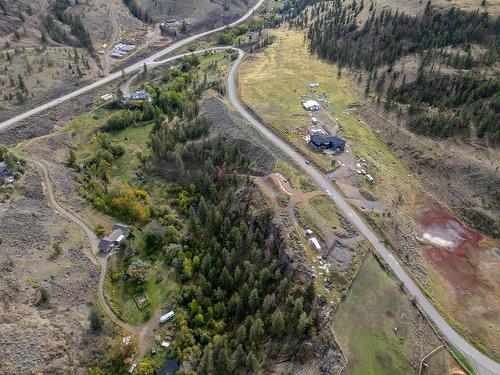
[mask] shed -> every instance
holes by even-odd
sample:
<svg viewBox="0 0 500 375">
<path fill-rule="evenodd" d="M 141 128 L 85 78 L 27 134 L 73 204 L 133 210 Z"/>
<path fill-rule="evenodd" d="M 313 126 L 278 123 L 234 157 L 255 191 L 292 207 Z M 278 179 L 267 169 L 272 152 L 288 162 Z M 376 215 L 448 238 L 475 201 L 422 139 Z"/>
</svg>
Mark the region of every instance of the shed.
<svg viewBox="0 0 500 375">
<path fill-rule="evenodd" d="M 106 94 L 105 94 L 100 97 L 102 99 L 100 100 L 107 101 L 113 99 L 114 96 L 112 95 L 114 94 L 108 93 Z"/>
<path fill-rule="evenodd" d="M 173 318 L 175 314 L 173 311 L 171 311 L 166 314 L 160 317 L 160 324 L 164 324 L 165 323 L 169 320 Z"/>
<path fill-rule="evenodd" d="M 308 111 L 315 111 L 320 109 L 320 106 L 316 101 L 312 100 L 308 100 L 302 103 L 302 104 L 305 110 L 306 109 Z"/>
<path fill-rule="evenodd" d="M 313 245 L 316 250 L 319 251 L 321 250 L 321 246 L 320 246 L 319 242 L 316 237 L 313 237 L 309 239 L 310 241 Z"/>
</svg>

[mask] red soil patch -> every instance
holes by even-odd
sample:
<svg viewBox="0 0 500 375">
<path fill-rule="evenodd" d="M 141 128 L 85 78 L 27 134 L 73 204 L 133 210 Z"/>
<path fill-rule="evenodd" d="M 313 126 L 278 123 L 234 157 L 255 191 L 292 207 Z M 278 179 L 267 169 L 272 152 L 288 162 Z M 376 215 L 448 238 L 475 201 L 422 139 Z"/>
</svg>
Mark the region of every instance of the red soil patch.
<svg viewBox="0 0 500 375">
<path fill-rule="evenodd" d="M 452 214 L 435 201 L 420 194 L 416 199 L 413 217 L 417 225 L 417 233 L 419 241 L 423 243 L 423 248 L 425 256 L 453 286 L 459 298 L 474 294 L 485 297 L 490 292 L 494 291 L 494 287 L 482 278 L 478 264 L 478 252 L 486 251 L 480 245 L 483 236 L 467 227 Z"/>
</svg>

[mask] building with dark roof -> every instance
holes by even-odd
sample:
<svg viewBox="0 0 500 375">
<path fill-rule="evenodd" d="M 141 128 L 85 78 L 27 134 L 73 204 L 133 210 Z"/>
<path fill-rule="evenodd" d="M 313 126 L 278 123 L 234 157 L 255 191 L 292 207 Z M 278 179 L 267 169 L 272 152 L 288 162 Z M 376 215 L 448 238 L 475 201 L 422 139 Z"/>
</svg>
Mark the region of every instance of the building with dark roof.
<svg viewBox="0 0 500 375">
<path fill-rule="evenodd" d="M 344 151 L 346 142 L 345 140 L 337 136 L 327 136 L 320 134 L 311 134 L 309 143 L 310 147 L 319 152 L 321 152 L 327 149 L 331 149 L 335 152 L 336 151 Z"/>
<path fill-rule="evenodd" d="M 113 227 L 112 232 L 107 236 L 101 239 L 98 245 L 98 250 L 104 253 L 109 253 L 112 249 L 120 244 L 122 240 L 129 236 L 130 231 L 128 226 L 122 224 L 116 223 Z"/>
<path fill-rule="evenodd" d="M 0 162 L 0 182 L 6 181 L 9 178 L 13 176 L 12 174 L 7 167 L 6 163 L 4 162 Z"/>
</svg>

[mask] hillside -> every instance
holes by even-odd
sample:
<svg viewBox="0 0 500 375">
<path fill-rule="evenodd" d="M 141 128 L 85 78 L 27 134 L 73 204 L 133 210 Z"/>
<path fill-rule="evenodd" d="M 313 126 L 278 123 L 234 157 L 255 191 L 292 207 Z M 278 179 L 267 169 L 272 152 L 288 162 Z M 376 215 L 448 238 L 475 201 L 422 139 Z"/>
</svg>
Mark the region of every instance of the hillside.
<svg viewBox="0 0 500 375">
<path fill-rule="evenodd" d="M 340 68 L 345 67 L 368 73 L 364 94 L 386 98 L 386 108 L 399 113 L 408 114 L 408 128 L 421 134 L 445 138 L 458 135 L 463 138 L 477 140 L 483 143 L 494 145 L 500 143 L 500 67 L 498 60 L 500 41 L 500 19 L 487 13 L 486 9 L 468 12 L 454 7 L 442 10 L 428 3 L 423 10 L 412 16 L 396 8 L 381 8 L 371 2 L 369 6 L 369 16 L 363 21 L 358 20 L 358 16 L 364 9 L 364 3 L 354 3 L 346 5 L 341 3 L 319 4 L 314 6 L 310 13 L 305 12 L 294 21 L 296 25 L 304 25 L 310 21 L 308 35 L 311 50 L 321 57 L 336 63 Z"/>
<path fill-rule="evenodd" d="M 154 22 L 162 22 L 176 20 L 185 20 L 192 28 L 199 29 L 203 28 L 206 29 L 225 24 L 233 20 L 243 13 L 251 6 L 254 1 L 244 0 L 188 0 L 181 3 L 173 0 L 134 0 L 132 1 L 124 1 L 124 3 L 134 3 L 142 10 L 142 14 L 147 13 L 149 18 Z"/>
</svg>

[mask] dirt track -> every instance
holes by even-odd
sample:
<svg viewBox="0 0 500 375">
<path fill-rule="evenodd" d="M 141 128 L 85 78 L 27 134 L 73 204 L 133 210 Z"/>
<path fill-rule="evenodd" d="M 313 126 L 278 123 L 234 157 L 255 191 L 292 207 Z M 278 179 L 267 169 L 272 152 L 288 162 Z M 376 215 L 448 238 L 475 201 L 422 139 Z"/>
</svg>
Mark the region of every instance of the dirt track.
<svg viewBox="0 0 500 375">
<path fill-rule="evenodd" d="M 62 207 L 56 200 L 49 173 L 43 162 L 36 160 L 30 160 L 39 171 L 44 181 L 45 192 L 53 208 L 57 210 L 62 215 L 76 224 L 85 234 L 90 244 L 92 256 L 91 260 L 101 268 L 97 290 L 99 302 L 103 310 L 112 322 L 126 331 L 134 335 L 138 338 L 139 348 L 139 355 L 145 352 L 153 344 L 153 329 L 157 327 L 161 311 L 156 311 L 151 319 L 142 325 L 136 326 L 127 323 L 118 318 L 107 303 L 104 293 L 104 285 L 106 274 L 108 257 L 111 255 L 100 255 L 98 249 L 98 239 L 92 230 L 72 212 Z"/>
</svg>

